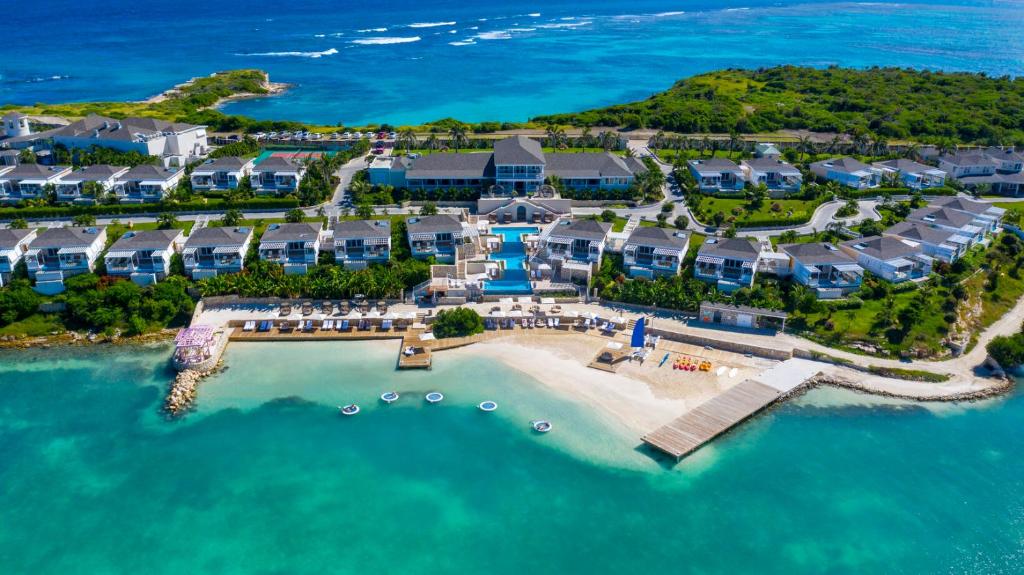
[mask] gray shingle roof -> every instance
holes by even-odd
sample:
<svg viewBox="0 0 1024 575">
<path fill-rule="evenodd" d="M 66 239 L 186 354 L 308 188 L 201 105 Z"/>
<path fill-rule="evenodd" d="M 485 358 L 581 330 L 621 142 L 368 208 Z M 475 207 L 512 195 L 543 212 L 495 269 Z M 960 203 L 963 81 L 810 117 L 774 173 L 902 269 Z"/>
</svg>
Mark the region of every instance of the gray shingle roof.
<svg viewBox="0 0 1024 575">
<path fill-rule="evenodd" d="M 136 134 L 149 135 L 159 134 L 163 132 L 181 132 L 198 127 L 193 125 L 182 123 L 173 123 L 152 118 L 129 117 L 121 120 L 92 114 L 84 118 L 54 131 L 53 137 L 62 137 L 91 138 L 105 140 L 130 141 L 136 138 Z"/>
<path fill-rule="evenodd" d="M 434 178 L 493 178 L 495 174 L 493 154 L 488 152 L 486 153 L 477 152 L 473 153 L 436 153 L 423 156 L 414 160 L 410 167 L 406 171 L 406 179 Z"/>
<path fill-rule="evenodd" d="M 302 170 L 302 166 L 287 158 L 271 156 L 261 161 L 255 166 L 255 170 L 261 172 L 293 172 Z"/>
<path fill-rule="evenodd" d="M 937 168 L 906 159 L 895 159 L 886 161 L 876 162 L 872 164 L 877 167 L 883 167 L 896 170 L 902 173 L 907 173 L 911 174 L 918 173 L 922 173 L 933 170 L 937 170 Z"/>
<path fill-rule="evenodd" d="M 966 212 L 977 215 L 984 214 L 994 207 L 992 204 L 985 202 L 979 202 L 957 197 L 945 197 L 933 200 L 930 204 L 931 207 L 945 208 L 958 211 Z"/>
<path fill-rule="evenodd" d="M 197 229 L 193 229 L 191 233 L 188 237 L 185 245 L 187 248 L 229 246 L 239 246 L 245 243 L 252 233 L 252 228 L 208 227 Z"/>
<path fill-rule="evenodd" d="M 169 249 L 174 241 L 182 234 L 182 230 L 178 229 L 169 229 L 165 230 L 149 230 L 134 232 L 128 231 L 112 245 L 109 251 L 160 250 L 164 250 Z"/>
<path fill-rule="evenodd" d="M 730 160 L 723 158 L 714 158 L 691 160 L 687 163 L 698 173 L 704 175 L 714 175 L 724 172 L 739 173 L 742 171 L 736 163 Z"/>
<path fill-rule="evenodd" d="M 233 156 L 213 159 L 198 166 L 191 173 L 209 173 L 221 171 L 239 171 L 251 160 Z"/>
<path fill-rule="evenodd" d="M 596 241 L 603 240 L 611 229 L 612 224 L 591 219 L 577 219 L 567 223 L 558 223 L 556 229 L 552 231 L 552 235 Z"/>
<path fill-rule="evenodd" d="M 919 245 L 909 245 L 904 241 L 894 237 L 886 236 L 873 236 L 869 237 L 851 240 L 842 243 L 841 246 L 847 246 L 858 253 L 862 253 L 870 257 L 884 261 L 910 255 L 921 254 L 922 250 Z"/>
<path fill-rule="evenodd" d="M 38 164 L 20 164 L 2 175 L 4 179 L 14 180 L 44 178 L 50 178 L 70 168 L 67 166 L 46 166 Z"/>
<path fill-rule="evenodd" d="M 996 162 L 986 154 L 981 152 L 960 152 L 955 154 L 941 156 L 940 160 L 957 166 L 980 165 L 996 165 Z"/>
<path fill-rule="evenodd" d="M 923 224 L 904 221 L 896 224 L 885 230 L 884 234 L 899 236 L 914 241 L 918 241 L 934 245 L 941 245 L 958 232 L 940 229 Z"/>
<path fill-rule="evenodd" d="M 35 230 L 29 229 L 0 229 L 0 250 L 8 250 L 14 248 L 29 235 Z"/>
<path fill-rule="evenodd" d="M 744 160 L 743 163 L 753 169 L 765 172 L 776 171 L 780 173 L 787 173 L 800 174 L 799 170 L 790 164 L 775 157 L 764 157 Z"/>
<path fill-rule="evenodd" d="M 687 247 L 690 237 L 690 232 L 686 231 L 676 231 L 668 229 L 655 227 L 645 227 L 641 226 L 636 228 L 631 234 L 627 240 L 626 245 L 636 244 L 636 245 L 677 249 L 681 250 Z"/>
<path fill-rule="evenodd" d="M 340 221 L 334 224 L 333 228 L 333 234 L 335 239 L 369 238 L 389 238 L 391 234 L 390 220 L 350 220 Z"/>
<path fill-rule="evenodd" d="M 810 164 L 810 168 L 817 173 L 820 172 L 827 173 L 827 171 L 833 171 L 851 174 L 860 171 L 868 171 L 872 167 L 854 158 L 845 157 L 843 158 L 823 160 Z"/>
<path fill-rule="evenodd" d="M 66 176 L 62 177 L 62 182 L 68 183 L 92 181 L 102 181 L 107 180 L 126 170 L 126 167 L 106 165 L 91 165 L 79 170 L 74 171 Z"/>
<path fill-rule="evenodd" d="M 607 152 L 598 153 L 558 153 L 548 154 L 545 172 L 549 175 L 556 175 L 562 178 L 590 178 L 613 177 L 619 178 L 633 176 L 634 172 L 623 158 Z"/>
<path fill-rule="evenodd" d="M 914 210 L 908 215 L 907 220 L 914 221 L 945 225 L 958 228 L 970 224 L 974 219 L 973 215 L 957 211 L 953 209 L 925 207 Z"/>
<path fill-rule="evenodd" d="M 267 228 L 261 238 L 261 242 L 270 242 L 274 241 L 281 242 L 316 241 L 319 237 L 321 230 L 321 223 L 316 223 L 303 222 L 299 223 L 295 223 L 273 224 Z"/>
<path fill-rule="evenodd" d="M 44 248 L 79 247 L 91 245 L 103 231 L 104 226 L 96 226 L 92 227 L 71 227 L 49 228 L 39 233 L 37 237 L 30 244 L 31 249 Z"/>
<path fill-rule="evenodd" d="M 458 232 L 462 231 L 462 224 L 456 217 L 445 214 L 423 216 L 407 219 L 407 227 L 408 233 L 426 233 L 449 232 Z"/>
<path fill-rule="evenodd" d="M 708 238 L 701 246 L 699 250 L 699 255 L 705 255 L 748 260 L 755 260 L 760 254 L 760 248 L 758 244 L 752 240 L 737 238 Z"/>
<path fill-rule="evenodd" d="M 123 180 L 133 180 L 137 181 L 150 180 L 157 180 L 164 181 L 169 180 L 178 174 L 180 170 L 174 169 L 167 169 L 154 165 L 144 164 L 133 167 L 119 178 Z"/>
<path fill-rule="evenodd" d="M 514 136 L 496 142 L 494 146 L 494 160 L 496 165 L 530 165 L 545 164 L 545 157 L 540 143 L 526 136 Z"/>
<path fill-rule="evenodd" d="M 805 265 L 833 264 L 854 263 L 855 260 L 833 245 L 834 244 L 820 242 L 791 244 L 778 245 L 779 250 Z"/>
</svg>

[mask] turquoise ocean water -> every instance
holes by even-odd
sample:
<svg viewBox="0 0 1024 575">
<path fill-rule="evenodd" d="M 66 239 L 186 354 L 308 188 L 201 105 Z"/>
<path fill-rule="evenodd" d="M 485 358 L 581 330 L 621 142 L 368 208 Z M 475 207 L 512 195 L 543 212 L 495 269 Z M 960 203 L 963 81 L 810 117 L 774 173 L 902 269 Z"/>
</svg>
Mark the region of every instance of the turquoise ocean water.
<svg viewBox="0 0 1024 575">
<path fill-rule="evenodd" d="M 851 393 L 819 390 L 755 420 L 679 466 L 667 467 L 636 450 L 636 435 L 502 365 L 465 356 L 439 357 L 433 372 L 396 373 L 394 344 L 321 343 L 313 344 L 235 344 L 228 350 L 228 371 L 203 383 L 199 410 L 180 422 L 166 423 L 156 413 L 169 374 L 166 347 L 0 353 L 0 572 L 7 574 L 98 573 L 520 573 L 528 571 L 599 573 L 1021 573 L 1024 532 L 1024 445 L 1020 438 L 1024 399 L 1020 394 L 986 404 L 930 407 L 872 400 Z M 545 437 L 532 434 L 526 423 L 537 416 L 552 419 L 557 428 Z M 357 418 L 340 418 L 333 406 L 354 401 L 365 408 Z M 421 394 L 437 388 L 448 396 L 441 405 L 424 405 Z M 387 388 L 405 393 L 392 407 L 374 401 Z M 499 402 L 499 412 L 484 415 L 473 407 L 484 398 Z"/>
<path fill-rule="evenodd" d="M 164 3 L 129 0 L 49 0 L 23 3 L 5 13 L 0 63 L 0 104 L 146 98 L 184 79 L 222 69 L 257 67 L 269 71 L 274 79 L 296 85 L 283 97 L 231 103 L 225 110 L 257 117 L 355 125 L 369 122 L 420 123 L 451 116 L 467 121 L 524 120 L 532 116 L 641 99 L 685 76 L 726 67 L 753 67 L 783 64 L 865 66 L 886 65 L 1018 75 L 1024 72 L 1024 0 L 910 0 L 898 2 L 847 2 L 832 0 L 678 0 L 592 1 L 572 0 L 467 2 L 460 0 L 309 0 L 293 5 L 276 0 L 253 0 L 242 3 L 192 0 Z"/>
</svg>

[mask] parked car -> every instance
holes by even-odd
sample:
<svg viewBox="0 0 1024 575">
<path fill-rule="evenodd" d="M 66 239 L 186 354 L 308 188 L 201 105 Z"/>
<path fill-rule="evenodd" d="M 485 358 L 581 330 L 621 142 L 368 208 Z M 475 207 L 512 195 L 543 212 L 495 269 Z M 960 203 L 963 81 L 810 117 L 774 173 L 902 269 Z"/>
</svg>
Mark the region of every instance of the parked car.
<svg viewBox="0 0 1024 575">
<path fill-rule="evenodd" d="M 388 139 L 395 140 L 397 137 L 397 133 L 393 131 L 388 133 Z"/>
<path fill-rule="evenodd" d="M 360 139 L 364 136 L 363 135 L 361 132 L 357 131 L 352 134 L 353 139 L 354 138 L 356 139 Z"/>
</svg>

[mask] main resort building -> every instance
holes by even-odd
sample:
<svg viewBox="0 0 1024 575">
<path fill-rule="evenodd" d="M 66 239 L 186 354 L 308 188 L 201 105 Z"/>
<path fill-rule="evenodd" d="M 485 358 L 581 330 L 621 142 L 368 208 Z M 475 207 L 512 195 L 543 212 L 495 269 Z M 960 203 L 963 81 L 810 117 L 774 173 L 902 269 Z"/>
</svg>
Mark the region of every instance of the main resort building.
<svg viewBox="0 0 1024 575">
<path fill-rule="evenodd" d="M 539 142 L 525 136 L 516 136 L 497 141 L 492 152 L 435 153 L 417 157 L 408 156 L 380 158 L 371 165 L 369 171 L 370 183 L 374 185 L 389 185 L 402 188 L 428 190 L 452 188 L 470 188 L 495 191 L 497 195 L 512 194 L 522 195 L 533 194 L 552 177 L 557 177 L 566 187 L 574 189 L 626 189 L 634 183 L 636 175 L 646 170 L 645 165 L 637 159 L 618 156 L 609 152 L 571 153 L 544 153 Z"/>
</svg>

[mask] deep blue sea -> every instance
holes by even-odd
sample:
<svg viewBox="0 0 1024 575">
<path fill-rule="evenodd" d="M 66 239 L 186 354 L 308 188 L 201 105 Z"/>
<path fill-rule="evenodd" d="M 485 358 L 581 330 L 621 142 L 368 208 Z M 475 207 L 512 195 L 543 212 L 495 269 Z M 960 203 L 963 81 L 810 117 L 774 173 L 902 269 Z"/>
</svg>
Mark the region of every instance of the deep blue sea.
<svg viewBox="0 0 1024 575">
<path fill-rule="evenodd" d="M 568 111 L 642 98 L 688 75 L 726 67 L 754 67 L 781 64 L 865 66 L 888 65 L 1020 75 L 1024 69 L 1024 0 L 942 0 L 899 2 L 869 2 L 730 0 L 641 0 L 626 2 L 550 0 L 544 2 L 395 0 L 217 1 L 140 2 L 136 0 L 50 0 L 20 3 L 4 11 L 4 39 L 0 54 L 0 104 L 145 98 L 190 77 L 229 68 L 258 67 L 269 71 L 273 79 L 296 85 L 284 97 L 231 103 L 226 111 L 258 117 L 356 125 L 373 122 L 418 123 L 451 116 L 467 121 L 522 120 L 538 114 Z"/>
</svg>

